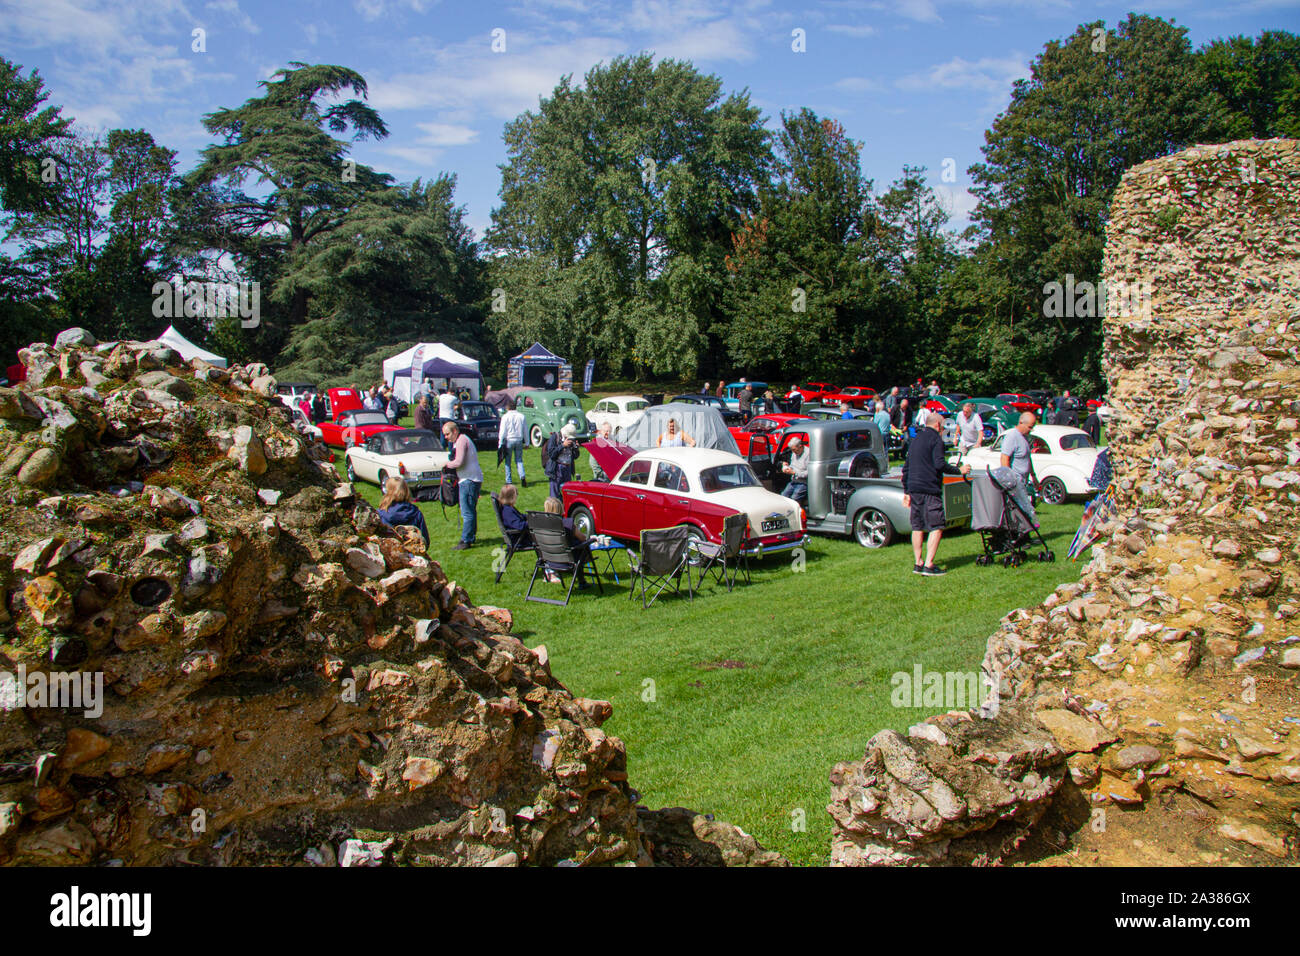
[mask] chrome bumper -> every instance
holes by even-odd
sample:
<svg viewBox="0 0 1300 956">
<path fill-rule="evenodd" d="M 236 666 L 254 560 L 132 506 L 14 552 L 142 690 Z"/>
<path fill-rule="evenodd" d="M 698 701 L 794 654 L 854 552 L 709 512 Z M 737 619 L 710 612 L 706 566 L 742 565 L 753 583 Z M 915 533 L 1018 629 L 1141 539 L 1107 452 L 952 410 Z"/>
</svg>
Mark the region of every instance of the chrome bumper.
<svg viewBox="0 0 1300 956">
<path fill-rule="evenodd" d="M 801 538 L 781 544 L 764 546 L 759 544 L 743 549 L 743 553 L 750 557 L 759 557 L 769 554 L 776 553 L 806 546 L 812 540 L 808 534 L 804 534 Z"/>
</svg>

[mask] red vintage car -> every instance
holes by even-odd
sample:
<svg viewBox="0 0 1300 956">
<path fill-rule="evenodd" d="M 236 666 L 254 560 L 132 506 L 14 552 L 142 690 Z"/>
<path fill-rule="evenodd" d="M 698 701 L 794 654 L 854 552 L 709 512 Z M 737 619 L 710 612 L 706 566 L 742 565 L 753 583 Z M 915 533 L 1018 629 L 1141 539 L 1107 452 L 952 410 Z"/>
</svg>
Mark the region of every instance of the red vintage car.
<svg viewBox="0 0 1300 956">
<path fill-rule="evenodd" d="M 825 404 L 836 405 L 843 402 L 854 408 L 864 409 L 868 407 L 868 403 L 874 402 L 877 396 L 876 390 L 867 387 L 857 386 L 849 386 L 840 390 L 823 395 L 822 400 Z"/>
<path fill-rule="evenodd" d="M 797 384 L 790 391 L 792 392 L 797 390 L 802 397 L 803 403 L 811 405 L 823 402 L 828 394 L 834 393 L 839 390 L 830 383 L 822 382 L 809 382 L 805 384 Z M 790 397 L 789 391 L 786 398 Z"/>
<path fill-rule="evenodd" d="M 583 445 L 603 471 L 613 478 L 609 482 L 575 481 L 566 483 L 562 490 L 564 513 L 573 519 L 574 526 L 588 534 L 605 535 L 630 543 L 637 543 L 642 530 L 679 526 L 688 528 L 693 537 L 721 542 L 726 517 L 739 513 L 747 517 L 746 552 L 757 555 L 794 548 L 807 543 L 806 516 L 797 502 L 766 490 L 745 460 L 723 450 L 687 447 L 655 448 L 640 452 L 628 446 L 598 438 Z"/>
<path fill-rule="evenodd" d="M 742 456 L 749 456 L 751 442 L 755 435 L 773 435 L 780 432 L 793 421 L 810 419 L 809 415 L 786 413 L 769 413 L 756 416 L 743 426 L 733 426 L 728 429 L 735 440 Z"/>
<path fill-rule="evenodd" d="M 1020 393 L 1002 393 L 995 396 L 1006 404 L 1005 405 L 1019 412 L 1031 412 L 1037 415 L 1041 414 L 1043 406 L 1027 395 Z"/>
<path fill-rule="evenodd" d="M 350 388 L 334 388 L 329 390 L 329 406 L 333 418 L 319 423 L 322 441 L 329 446 L 345 448 L 364 443 L 371 436 L 385 431 L 400 430 L 399 426 L 391 425 L 383 411 L 366 411 L 357 392 Z"/>
</svg>

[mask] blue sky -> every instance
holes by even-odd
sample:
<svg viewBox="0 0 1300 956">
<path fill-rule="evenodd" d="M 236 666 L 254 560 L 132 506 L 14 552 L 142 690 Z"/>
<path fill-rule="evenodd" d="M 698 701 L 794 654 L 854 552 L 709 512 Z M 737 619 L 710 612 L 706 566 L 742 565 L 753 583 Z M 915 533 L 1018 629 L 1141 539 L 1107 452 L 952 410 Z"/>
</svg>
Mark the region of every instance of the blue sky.
<svg viewBox="0 0 1300 956">
<path fill-rule="evenodd" d="M 237 105 L 258 92 L 257 83 L 293 60 L 350 66 L 368 79 L 371 101 L 391 128 L 388 140 L 356 144 L 354 157 L 404 181 L 450 171 L 458 176 L 457 197 L 480 236 L 497 201 L 504 122 L 535 106 L 565 72 L 579 78 L 596 62 L 643 50 L 692 61 L 701 71 L 720 75 L 726 92 L 747 89 L 772 126 L 781 111 L 805 106 L 840 121 L 863 146 L 863 169 L 883 191 L 907 163 L 926 166 L 960 226 L 972 205 L 965 168 L 979 160 L 984 130 L 1009 100 L 1010 87 L 1048 40 L 1069 35 L 1080 22 L 1100 19 L 1113 26 L 1133 8 L 1127 4 L 1000 0 L 831 0 L 785 3 L 762 0 L 541 0 L 466 3 L 449 0 L 279 0 L 137 0 L 109 3 L 88 0 L 0 0 L 0 54 L 42 74 L 52 99 L 86 131 L 141 126 L 179 153 L 184 170 L 209 141 L 199 118 L 214 109 Z M 1194 47 L 1216 37 L 1300 27 L 1300 0 L 1163 0 L 1136 8 L 1187 26 Z M 956 182 L 941 181 L 945 158 L 954 160 Z M 194 29 L 204 29 L 206 52 L 192 50 Z M 805 53 L 792 51 L 794 30 L 804 30 Z M 493 52 L 493 31 L 504 31 L 504 52 Z"/>
</svg>

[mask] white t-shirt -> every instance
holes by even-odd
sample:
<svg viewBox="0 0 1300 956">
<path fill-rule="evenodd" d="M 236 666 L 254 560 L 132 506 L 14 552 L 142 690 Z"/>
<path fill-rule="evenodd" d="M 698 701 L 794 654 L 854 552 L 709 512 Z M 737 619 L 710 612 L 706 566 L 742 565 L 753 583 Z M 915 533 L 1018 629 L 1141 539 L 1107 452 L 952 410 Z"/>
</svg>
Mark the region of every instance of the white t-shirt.
<svg viewBox="0 0 1300 956">
<path fill-rule="evenodd" d="M 983 423 L 979 414 L 972 412 L 970 419 L 966 418 L 964 412 L 960 412 L 956 417 L 960 435 L 960 442 L 965 445 L 975 446 L 981 441 L 983 432 Z"/>
<path fill-rule="evenodd" d="M 455 395 L 448 393 L 444 393 L 438 396 L 438 417 L 444 419 L 449 419 L 453 418 L 454 408 L 456 401 Z"/>
</svg>

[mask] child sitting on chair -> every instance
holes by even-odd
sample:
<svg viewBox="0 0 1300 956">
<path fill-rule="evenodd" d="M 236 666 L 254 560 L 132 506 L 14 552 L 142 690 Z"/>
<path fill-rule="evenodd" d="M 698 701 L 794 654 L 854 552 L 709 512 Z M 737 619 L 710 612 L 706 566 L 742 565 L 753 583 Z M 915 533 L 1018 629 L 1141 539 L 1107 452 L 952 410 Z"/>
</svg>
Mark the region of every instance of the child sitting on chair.
<svg viewBox="0 0 1300 956">
<path fill-rule="evenodd" d="M 517 509 L 518 490 L 515 485 L 508 483 L 501 488 L 498 496 L 498 500 L 501 506 L 502 525 L 509 531 L 513 533 L 522 533 L 516 535 L 522 544 L 527 544 L 529 540 L 527 521 L 525 515 Z"/>
</svg>

